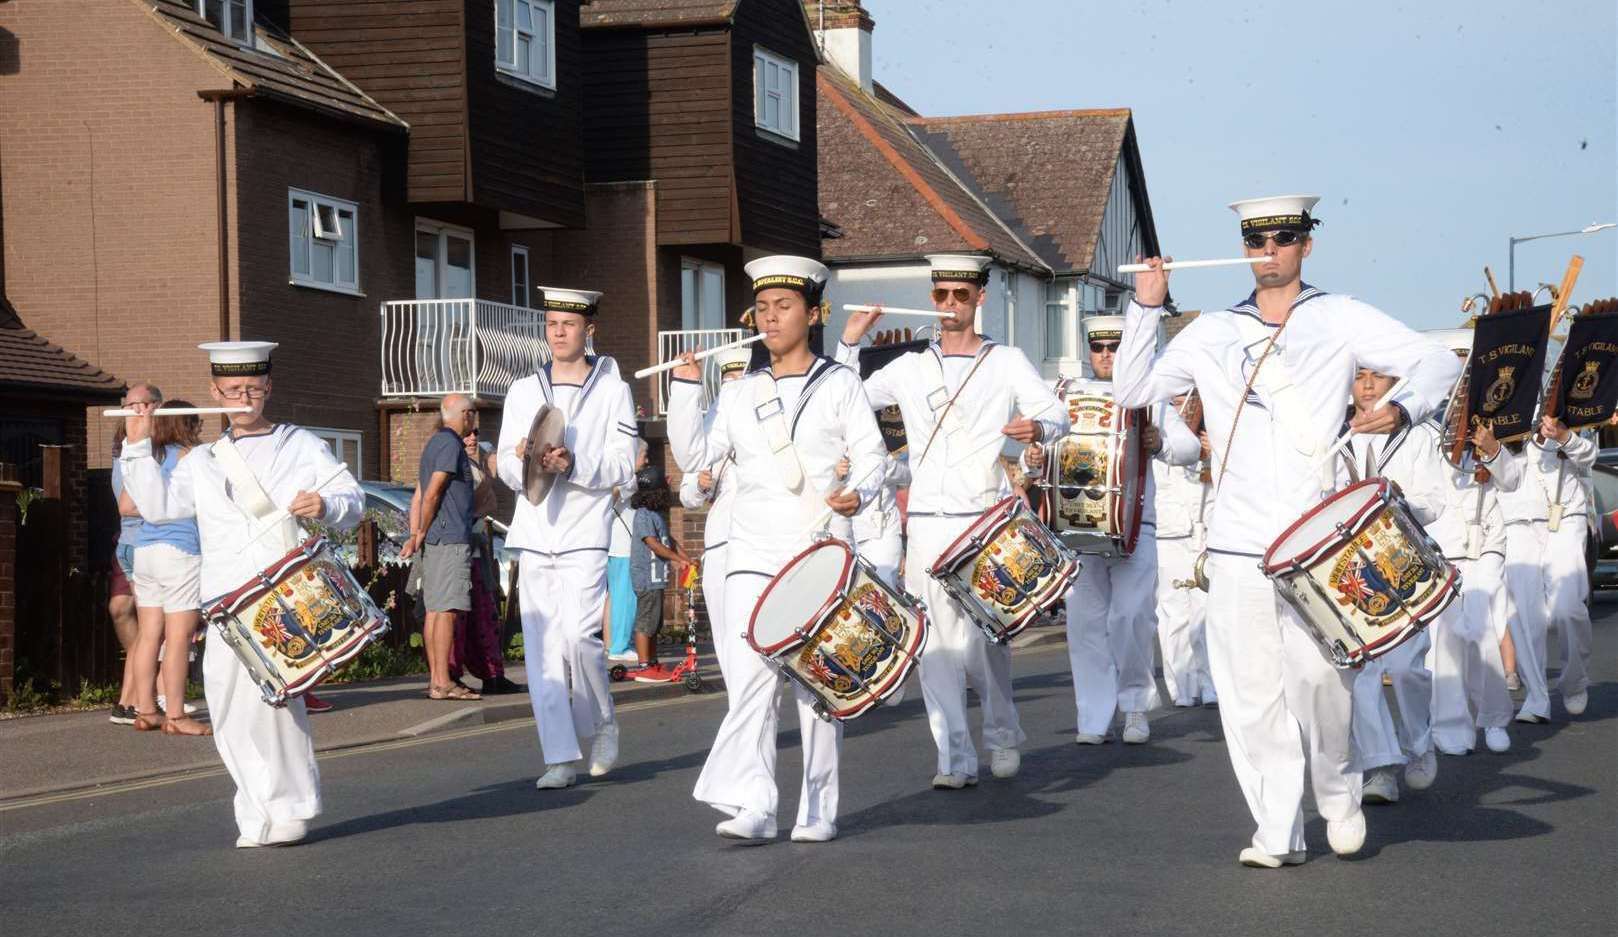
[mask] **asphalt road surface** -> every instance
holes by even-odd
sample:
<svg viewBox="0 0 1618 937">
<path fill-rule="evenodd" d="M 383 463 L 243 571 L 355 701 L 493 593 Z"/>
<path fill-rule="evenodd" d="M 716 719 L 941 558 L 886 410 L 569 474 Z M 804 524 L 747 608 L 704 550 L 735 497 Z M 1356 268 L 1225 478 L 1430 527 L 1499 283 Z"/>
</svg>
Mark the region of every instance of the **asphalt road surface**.
<svg viewBox="0 0 1618 937">
<path fill-rule="evenodd" d="M 637 704 L 622 713 L 624 764 L 610 778 L 558 793 L 532 789 L 541 766 L 531 722 L 511 722 L 322 756 L 326 809 L 305 845 L 284 849 L 234 850 L 229 779 L 216 774 L 141 782 L 89 797 L 0 806 L 0 926 L 6 935 L 428 935 L 633 934 L 815 935 L 1094 934 L 1592 935 L 1612 932 L 1618 916 L 1618 733 L 1618 600 L 1598 603 L 1591 701 L 1585 716 L 1544 726 L 1514 726 L 1512 752 L 1443 758 L 1437 785 L 1389 807 L 1368 808 L 1368 847 L 1351 861 L 1334 858 L 1325 845 L 1324 823 L 1310 813 L 1308 864 L 1278 871 L 1245 870 L 1235 860 L 1252 827 L 1230 771 L 1214 710 L 1160 711 L 1148 746 L 1076 747 L 1065 647 L 1039 648 L 1017 656 L 1017 697 L 1028 738 L 1021 776 L 956 793 L 928 790 L 933 753 L 919 696 L 850 724 L 844 751 L 840 839 L 820 846 L 780 842 L 759 849 L 730 846 L 711 832 L 720 816 L 689 797 L 724 702 L 713 694 Z M 795 720 L 782 719 L 781 816 L 790 818 L 797 802 L 799 767 Z"/>
</svg>

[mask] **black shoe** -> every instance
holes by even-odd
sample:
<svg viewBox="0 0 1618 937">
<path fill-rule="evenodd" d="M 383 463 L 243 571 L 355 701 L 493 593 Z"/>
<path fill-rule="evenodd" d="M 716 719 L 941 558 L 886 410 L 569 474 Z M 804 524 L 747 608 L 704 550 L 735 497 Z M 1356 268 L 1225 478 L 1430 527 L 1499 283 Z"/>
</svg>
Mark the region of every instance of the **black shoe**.
<svg viewBox="0 0 1618 937">
<path fill-rule="evenodd" d="M 483 695 L 499 695 L 520 693 L 525 692 L 525 688 L 502 675 L 483 682 L 479 692 Z"/>
<path fill-rule="evenodd" d="M 112 724 L 121 725 L 133 725 L 135 721 L 136 712 L 133 707 L 115 704 L 111 709 L 109 720 Z"/>
</svg>

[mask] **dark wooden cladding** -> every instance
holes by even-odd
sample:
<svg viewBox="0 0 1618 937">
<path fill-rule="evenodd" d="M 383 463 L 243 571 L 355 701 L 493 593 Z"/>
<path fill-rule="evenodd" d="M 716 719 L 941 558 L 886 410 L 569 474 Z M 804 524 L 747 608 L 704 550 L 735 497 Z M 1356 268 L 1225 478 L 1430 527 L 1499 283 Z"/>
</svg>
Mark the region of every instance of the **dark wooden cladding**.
<svg viewBox="0 0 1618 937">
<path fill-rule="evenodd" d="M 561 227 L 582 227 L 585 222 L 584 181 L 581 163 L 581 109 L 584 98 L 578 0 L 555 0 L 555 90 L 543 89 L 498 72 L 495 63 L 494 3 L 490 0 L 466 0 L 467 83 L 471 146 L 470 201 L 482 207 L 508 211 Z"/>
<path fill-rule="evenodd" d="M 816 123 L 816 51 L 798 0 L 744 0 L 737 7 L 732 33 L 732 111 L 734 126 L 734 156 L 741 243 L 763 250 L 820 257 Z M 753 50 L 756 45 L 797 63 L 799 140 L 791 142 L 760 132 L 755 125 L 754 102 Z"/>
</svg>

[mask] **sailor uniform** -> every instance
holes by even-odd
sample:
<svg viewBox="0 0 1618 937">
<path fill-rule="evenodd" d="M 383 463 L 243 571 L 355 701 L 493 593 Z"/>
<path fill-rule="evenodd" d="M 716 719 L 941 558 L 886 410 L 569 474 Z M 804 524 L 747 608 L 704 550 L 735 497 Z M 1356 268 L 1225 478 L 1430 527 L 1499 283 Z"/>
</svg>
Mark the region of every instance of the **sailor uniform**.
<svg viewBox="0 0 1618 937">
<path fill-rule="evenodd" d="M 1257 824 L 1253 848 L 1276 857 L 1304 849 L 1302 802 L 1305 760 L 1320 813 L 1330 821 L 1353 821 L 1359 816 L 1360 776 L 1350 769 L 1350 673 L 1336 670 L 1259 569 L 1257 560 L 1285 528 L 1336 486 L 1334 471 L 1324 478 L 1316 468 L 1339 425 L 1341 408 L 1359 366 L 1411 379 L 1393 402 L 1418 420 L 1445 399 L 1460 369 L 1451 353 L 1366 303 L 1305 286 L 1292 305 L 1291 315 L 1257 374 L 1227 452 L 1238 407 L 1254 367 L 1279 329 L 1262 321 L 1253 296 L 1228 310 L 1203 313 L 1154 357 L 1160 309 L 1147 309 L 1131 302 L 1114 372 L 1116 398 L 1122 406 L 1148 406 L 1196 388 L 1201 396 L 1215 461 L 1216 490 L 1209 519 L 1207 644 L 1223 727 L 1236 776 Z"/>
<path fill-rule="evenodd" d="M 563 765 L 581 759 L 580 738 L 591 738 L 614 721 L 601 629 L 610 536 L 612 488 L 627 488 L 633 480 L 637 430 L 631 393 L 610 356 L 588 359 L 590 370 L 581 385 L 553 383 L 550 366 L 515 382 L 505 397 L 497 455 L 498 476 L 517 493 L 523 490 L 523 462 L 518 449 L 542 404 L 558 407 L 566 417 L 562 443 L 572 456 L 572 469 L 556 482 L 538 506 L 519 496 L 506 539 L 507 548 L 517 550 L 520 607 L 528 684 L 542 754 L 547 765 Z M 547 301 L 556 301 L 558 291 L 547 291 Z"/>
<path fill-rule="evenodd" d="M 1518 718 L 1544 720 L 1551 714 L 1547 673 L 1547 631 L 1554 626 L 1561 631 L 1566 657 L 1559 686 L 1564 698 L 1586 692 L 1589 683 L 1587 665 L 1591 644 L 1591 620 L 1587 605 L 1588 577 L 1585 559 L 1589 480 L 1598 449 L 1593 440 L 1574 433 L 1563 446 L 1550 439 L 1523 442 L 1524 478 L 1515 491 L 1499 493 L 1506 522 L 1506 580 L 1512 606 L 1511 628 L 1518 659 L 1517 669 L 1528 692 Z M 1558 530 L 1550 530 L 1549 517 L 1560 506 Z"/>
<path fill-rule="evenodd" d="M 944 355 L 937 344 L 901 356 L 870 375 L 864 382 L 873 407 L 899 406 L 909 446 L 910 479 L 904 574 L 906 590 L 919 596 L 927 607 L 931 630 L 919 665 L 930 730 L 938 750 L 937 773 L 976 778 L 979 760 L 966 719 L 966 688 L 969 682 L 978 692 L 982 710 L 982 738 L 991 750 L 1014 749 L 1025 740 L 1012 697 L 1009 646 L 993 644 L 926 570 L 986 509 L 1012 492 L 999 457 L 1007 441 L 1000 430 L 1019 413 L 1039 422 L 1042 440 L 1051 441 L 1068 431 L 1069 419 L 1049 387 L 1020 350 L 984 339 L 975 355 Z M 857 359 L 857 348 L 840 344 L 839 359 L 851 363 Z M 948 405 L 968 380 L 969 388 L 955 406 Z"/>
<path fill-rule="evenodd" d="M 897 490 L 908 484 L 908 464 L 902 455 L 889 454 L 882 472 L 882 484 L 875 499 L 863 507 L 852 519 L 852 529 L 857 553 L 870 564 L 888 584 L 897 588 L 899 584 L 899 566 L 903 550 L 903 524 L 898 507 Z"/>
<path fill-rule="evenodd" d="M 700 472 L 686 472 L 682 478 L 680 492 L 681 505 L 689 510 L 700 510 L 706 507 L 703 553 L 701 559 L 701 587 L 715 650 L 715 656 L 728 689 L 731 684 L 729 659 L 737 653 L 752 653 L 738 634 L 724 625 L 723 598 L 728 566 L 728 544 L 731 512 L 735 501 L 735 483 L 729 476 L 734 467 L 734 461 L 728 458 L 706 469 L 713 477 L 713 490 L 704 494 L 697 481 Z"/>
<path fill-rule="evenodd" d="M 815 522 L 827 512 L 824 499 L 844 486 L 835 471 L 845 452 L 850 463 L 849 480 L 865 505 L 875 499 L 883 478 L 877 469 L 887 455 L 870 404 L 855 372 L 817 356 L 806 374 L 777 378 L 767 368 L 723 384 L 705 419 L 701 411 L 702 386 L 675 378 L 670 391 L 668 429 L 672 450 L 683 472 L 694 472 L 733 459 L 725 474 L 734 489 L 727 540 L 728 565 L 721 602 L 724 641 L 739 649 L 726 653 L 729 706 L 693 794 L 695 798 L 733 817 L 743 811 L 775 818 L 779 797 L 775 777 L 777 714 L 781 678 L 768 660 L 744 645 L 749 620 L 761 594 L 787 562 L 812 544 Z M 841 724 L 817 717 L 810 694 L 794 685 L 803 753 L 803 781 L 797 820 L 799 826 L 834 824 L 838 807 Z M 834 515 L 827 528 L 833 536 L 850 543 L 852 535 L 848 519 Z"/>
<path fill-rule="evenodd" d="M 1211 485 L 1202 481 L 1202 463 L 1171 464 L 1162 459 L 1154 459 L 1151 468 L 1155 490 L 1157 575 L 1155 612 L 1164 683 L 1173 704 L 1180 707 L 1217 702 L 1217 694 L 1208 670 L 1205 636 L 1206 594 L 1194 585 L 1195 561 L 1206 546 L 1206 514 L 1212 494 Z"/>
</svg>

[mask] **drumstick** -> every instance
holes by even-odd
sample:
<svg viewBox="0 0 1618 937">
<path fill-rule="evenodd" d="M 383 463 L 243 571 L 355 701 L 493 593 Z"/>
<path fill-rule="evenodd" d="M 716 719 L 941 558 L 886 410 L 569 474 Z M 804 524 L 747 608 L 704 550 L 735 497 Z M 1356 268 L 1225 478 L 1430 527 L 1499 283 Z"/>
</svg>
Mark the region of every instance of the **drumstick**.
<svg viewBox="0 0 1618 937">
<path fill-rule="evenodd" d="M 847 312 L 878 312 L 885 314 L 916 316 L 923 316 L 933 318 L 956 318 L 953 313 L 945 311 L 870 305 L 846 304 L 841 307 Z"/>
<path fill-rule="evenodd" d="M 1167 270 L 1225 266 L 1262 263 L 1273 259 L 1266 255 L 1251 257 L 1205 260 L 1171 261 L 1159 265 L 1161 269 Z M 1150 265 L 1143 263 L 1120 264 L 1117 268 L 1117 273 L 1142 273 L 1153 269 Z"/>
<path fill-rule="evenodd" d="M 249 539 L 249 543 L 254 542 L 268 532 L 276 528 L 282 522 L 292 517 L 291 512 L 286 508 L 281 508 L 263 518 L 261 522 L 264 526 L 259 532 Z M 317 492 L 334 481 L 348 469 L 347 464 L 339 463 L 325 476 L 319 479 L 313 487 L 307 490 L 313 492 Z"/>
<path fill-rule="evenodd" d="M 219 414 L 244 413 L 252 412 L 252 408 L 247 406 L 237 406 L 233 407 L 187 407 L 161 408 L 142 414 L 131 408 L 106 409 L 101 416 L 111 418 L 118 418 L 143 415 L 154 416 L 206 415 Z"/>
<path fill-rule="evenodd" d="M 1335 442 L 1332 447 L 1311 466 L 1310 474 L 1315 474 L 1348 443 L 1352 436 L 1354 431 L 1350 429 L 1342 434 Z M 1401 377 L 1369 410 L 1373 412 L 1387 406 L 1400 390 L 1404 388 L 1409 381 L 1409 377 Z"/>
<path fill-rule="evenodd" d="M 887 468 L 889 460 L 885 457 L 863 475 L 858 481 L 852 485 L 842 483 L 834 490 L 833 495 L 858 487 L 864 483 L 880 470 Z M 835 511 L 828 506 L 810 527 L 810 531 L 824 530 L 829 524 Z"/>
<path fill-rule="evenodd" d="M 693 356 L 695 360 L 702 360 L 723 351 L 744 346 L 764 338 L 763 332 L 754 335 L 717 346 L 698 352 Z M 644 378 L 680 367 L 684 362 L 683 358 L 676 358 L 662 363 L 638 370 L 633 376 L 638 379 Z"/>
</svg>

